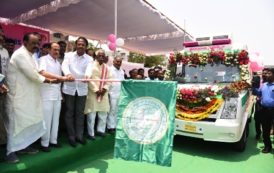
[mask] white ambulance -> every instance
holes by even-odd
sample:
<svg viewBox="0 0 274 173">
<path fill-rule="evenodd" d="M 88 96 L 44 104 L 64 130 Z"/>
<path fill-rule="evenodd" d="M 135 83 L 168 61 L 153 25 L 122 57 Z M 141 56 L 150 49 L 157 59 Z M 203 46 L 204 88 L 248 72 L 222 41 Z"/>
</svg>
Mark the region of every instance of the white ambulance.
<svg viewBox="0 0 274 173">
<path fill-rule="evenodd" d="M 227 36 L 222 37 L 218 37 L 205 40 L 184 43 L 185 48 L 184 52 L 173 54 L 170 60 L 170 63 L 175 60 L 177 66 L 175 79 L 179 80 L 177 95 L 175 130 L 175 135 L 179 135 L 191 137 L 200 138 L 206 141 L 215 141 L 219 142 L 232 143 L 235 149 L 239 151 L 244 151 L 246 145 L 249 127 L 249 122 L 252 113 L 254 102 L 254 98 L 251 94 L 250 87 L 251 79 L 252 75 L 249 68 L 248 52 L 244 49 L 233 49 L 231 41 Z"/>
</svg>

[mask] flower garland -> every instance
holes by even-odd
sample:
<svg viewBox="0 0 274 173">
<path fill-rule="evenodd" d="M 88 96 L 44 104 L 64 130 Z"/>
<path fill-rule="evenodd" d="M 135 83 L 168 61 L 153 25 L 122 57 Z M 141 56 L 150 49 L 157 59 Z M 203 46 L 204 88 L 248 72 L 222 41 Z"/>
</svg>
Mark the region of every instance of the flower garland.
<svg viewBox="0 0 274 173">
<path fill-rule="evenodd" d="M 245 50 L 227 50 L 223 51 L 215 51 L 193 52 L 184 52 L 184 54 L 183 54 L 179 52 L 171 53 L 169 57 L 169 63 L 168 68 L 170 67 L 174 68 L 174 64 L 179 64 L 195 66 L 204 66 L 208 64 L 214 65 L 215 64 L 223 64 L 227 66 L 238 66 L 240 69 L 241 76 L 241 80 L 247 80 L 245 81 L 251 80 L 251 75 L 250 77 L 248 62 L 249 64 L 249 59 L 248 52 Z M 171 73 L 170 75 L 176 75 Z"/>
<path fill-rule="evenodd" d="M 177 65 L 176 58 L 174 53 L 170 53 L 168 61 L 169 63 L 169 65 Z"/>
<path fill-rule="evenodd" d="M 244 81 L 240 81 L 232 83 L 231 84 L 224 87 L 219 91 L 222 96 L 223 99 L 229 99 L 234 97 L 238 97 L 239 93 L 243 90 L 248 90 L 246 89 L 251 88 L 251 86 L 248 82 Z"/>
<path fill-rule="evenodd" d="M 203 106 L 207 104 L 207 103 L 211 101 L 211 98 L 213 98 L 217 96 L 218 94 L 218 89 L 215 87 L 206 87 L 208 88 L 198 89 L 200 88 L 195 89 L 191 88 L 182 88 L 177 90 L 177 103 L 182 105 L 186 105 L 187 107 L 192 108 Z"/>
<path fill-rule="evenodd" d="M 200 66 L 208 64 L 215 64 L 213 63 L 220 64 L 218 63 L 224 64 L 228 66 L 245 65 L 249 63 L 248 51 L 244 50 L 240 50 L 242 51 L 236 50 L 235 51 L 227 50 L 225 51 L 213 51 L 197 52 L 199 53 L 193 52 L 185 52 L 184 54 L 178 53 L 176 53 L 176 58 L 177 56 L 176 62 L 181 62 L 185 65 L 198 65 Z"/>
<path fill-rule="evenodd" d="M 213 86 L 205 88 L 200 88 L 192 89 L 182 88 L 177 91 L 176 117 L 180 119 L 195 121 L 200 120 L 206 118 L 215 111 L 219 109 L 225 99 L 228 99 L 234 97 L 238 97 L 238 94 L 243 90 L 250 88 L 251 77 L 249 69 L 249 61 L 248 52 L 245 50 L 236 50 L 234 51 L 228 50 L 224 51 L 211 51 L 194 53 L 192 52 L 186 52 L 183 54 L 179 53 L 181 52 L 171 53 L 169 59 L 168 71 L 170 68 L 170 76 L 175 76 L 176 69 L 174 70 L 177 64 L 190 65 L 195 67 L 198 66 L 204 66 L 208 64 L 214 65 L 215 64 L 223 64 L 227 66 L 238 66 L 240 70 L 241 81 L 235 82 L 229 85 L 223 87 Z"/>
<path fill-rule="evenodd" d="M 224 100 L 229 99 L 234 97 L 238 97 L 238 95 L 242 90 L 246 90 L 251 87 L 250 84 L 245 81 L 238 81 L 231 84 L 227 85 L 223 87 L 219 86 L 212 86 L 204 88 L 195 88 L 197 89 L 189 88 L 181 88 L 177 90 L 176 117 L 180 119 L 195 121 L 200 120 L 206 118 L 215 111 L 219 109 L 222 104 Z"/>
<path fill-rule="evenodd" d="M 200 107 L 197 107 L 190 109 L 187 107 L 183 105 L 177 104 L 176 107 L 176 118 L 191 121 L 197 121 L 206 118 L 208 118 L 210 114 L 211 114 L 219 109 L 223 102 L 223 99 L 218 98 L 214 98 L 204 106 Z"/>
</svg>

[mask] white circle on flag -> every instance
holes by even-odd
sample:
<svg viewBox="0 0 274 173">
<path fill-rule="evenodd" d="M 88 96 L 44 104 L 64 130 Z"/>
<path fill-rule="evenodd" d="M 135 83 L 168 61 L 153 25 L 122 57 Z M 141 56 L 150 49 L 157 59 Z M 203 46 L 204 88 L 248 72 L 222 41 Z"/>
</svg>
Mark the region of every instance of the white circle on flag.
<svg viewBox="0 0 274 173">
<path fill-rule="evenodd" d="M 168 121 L 169 115 L 165 105 L 158 99 L 151 97 L 139 97 L 128 104 L 125 109 L 122 116 L 122 125 L 125 132 L 129 138 L 137 143 L 144 144 L 152 144 L 162 139 L 166 132 L 168 128 Z"/>
</svg>

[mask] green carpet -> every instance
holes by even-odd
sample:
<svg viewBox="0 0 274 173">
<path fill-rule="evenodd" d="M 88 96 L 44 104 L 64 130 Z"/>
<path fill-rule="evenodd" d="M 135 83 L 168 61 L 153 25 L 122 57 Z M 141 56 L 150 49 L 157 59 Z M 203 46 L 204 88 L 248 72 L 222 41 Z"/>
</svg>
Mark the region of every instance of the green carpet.
<svg viewBox="0 0 274 173">
<path fill-rule="evenodd" d="M 78 145 L 75 149 L 70 147 L 65 139 L 62 139 L 63 147 L 58 149 L 53 149 L 53 151 L 49 153 L 43 153 L 41 152 L 35 155 L 20 155 L 21 164 L 14 164 L 0 163 L 0 173 L 13 172 L 41 173 L 45 172 L 50 173 L 201 173 L 270 173 L 274 173 L 274 154 L 263 154 L 259 151 L 262 149 L 263 145 L 262 141 L 256 142 L 254 135 L 254 120 L 250 125 L 250 133 L 246 149 L 243 153 L 234 151 L 229 144 L 211 142 L 207 142 L 197 139 L 178 136 L 174 137 L 174 147 L 171 167 L 164 167 L 146 163 L 143 163 L 113 159 L 113 154 L 114 136 L 109 135 L 105 138 L 99 138 L 95 141 L 89 141 L 86 146 Z"/>
<path fill-rule="evenodd" d="M 246 149 L 244 152 L 237 152 L 232 149 L 231 145 L 224 143 L 208 142 L 198 139 L 176 136 L 174 140 L 174 146 L 172 162 L 172 167 L 163 167 L 151 164 L 113 159 L 113 151 L 110 152 L 97 159 L 88 158 L 63 168 L 56 171 L 56 173 L 123 173 L 221 173 L 274 173 L 274 157 L 273 153 L 269 154 L 263 154 L 260 152 L 263 146 L 262 139 L 258 143 L 255 139 L 254 128 L 254 120 L 250 125 L 250 133 Z"/>
<path fill-rule="evenodd" d="M 52 151 L 48 153 L 42 152 L 41 151 L 37 154 L 33 155 L 18 155 L 21 163 L 15 164 L 10 164 L 3 162 L 0 163 L 0 173 L 26 172 L 27 173 L 49 173 L 59 169 L 66 168 L 67 166 L 85 159 L 87 158 L 91 158 L 95 160 L 100 157 L 113 151 L 114 145 L 114 136 L 109 135 L 104 138 L 97 137 L 95 141 L 88 141 L 87 145 L 82 145 L 78 144 L 76 148 L 72 148 L 68 143 L 66 139 L 61 139 L 62 147 L 60 148 L 52 148 Z M 2 148 L 1 156 L 5 155 L 3 154 L 4 148 L 3 150 Z"/>
</svg>

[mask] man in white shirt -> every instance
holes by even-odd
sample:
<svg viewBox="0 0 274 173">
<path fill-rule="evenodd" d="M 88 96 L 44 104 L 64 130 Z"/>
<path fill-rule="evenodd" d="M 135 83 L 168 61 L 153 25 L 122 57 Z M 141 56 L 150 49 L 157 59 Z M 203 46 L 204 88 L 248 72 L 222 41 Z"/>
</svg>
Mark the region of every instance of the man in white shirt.
<svg viewBox="0 0 274 173">
<path fill-rule="evenodd" d="M 110 133 L 114 133 L 115 132 L 117 115 L 118 111 L 118 103 L 121 87 L 121 83 L 119 82 L 113 82 L 110 87 L 109 91 L 110 103 L 110 111 L 107 118 L 107 128 Z M 118 56 L 114 58 L 113 63 L 110 70 L 111 70 L 112 77 L 113 79 L 124 80 L 124 71 L 120 68 L 122 64 L 122 57 Z"/>
<path fill-rule="evenodd" d="M 88 84 L 84 82 L 75 80 L 77 81 L 71 82 L 65 82 L 62 90 L 65 95 L 66 112 L 65 117 L 65 121 L 67 129 L 68 134 L 69 142 L 72 147 L 76 147 L 77 142 L 83 144 L 87 143 L 83 136 L 84 128 L 84 111 L 87 93 L 88 93 Z M 71 79 L 81 79 L 85 78 L 85 75 L 88 64 L 92 63 L 92 57 L 91 57 L 85 53 L 88 43 L 87 39 L 83 37 L 79 37 L 76 41 L 76 51 L 67 53 L 62 64 L 62 70 L 65 76 Z"/>
<path fill-rule="evenodd" d="M 8 89 L 6 85 L 5 78 L 7 75 L 8 66 L 9 60 L 9 55 L 7 50 L 3 47 L 5 39 L 4 38 L 4 34 L 3 36 L 0 32 L 0 75 L 1 73 L 2 77 L 0 77 L 0 144 L 5 144 L 6 142 L 6 131 L 3 121 L 4 123 L 4 118 L 6 118 L 6 111 L 5 106 L 6 98 L 6 94 L 8 91 Z"/>
<path fill-rule="evenodd" d="M 41 89 L 41 93 L 43 108 L 44 119 L 46 127 L 46 132 L 41 138 L 41 150 L 45 152 L 50 152 L 49 145 L 56 147 L 60 147 L 60 144 L 57 143 L 58 130 L 61 105 L 62 96 L 61 93 L 61 84 L 42 84 Z M 68 77 L 62 76 L 61 66 L 58 60 L 60 47 L 58 43 L 50 43 L 49 54 L 45 55 L 40 58 L 39 70 L 40 74 L 46 77 L 59 80 L 60 82 L 68 81 Z"/>
<path fill-rule="evenodd" d="M 39 151 L 28 146 L 31 144 L 41 137 L 45 132 L 45 128 L 43 124 L 43 119 L 42 102 L 40 94 L 40 89 L 42 82 L 47 83 L 56 82 L 56 80 L 46 78 L 39 74 L 32 56 L 34 52 L 38 49 L 39 45 L 39 38 L 36 34 L 32 33 L 28 33 L 24 35 L 23 42 L 23 46 L 16 50 L 11 57 L 7 75 L 7 83 L 10 90 L 7 96 L 7 112 L 8 116 L 7 129 L 7 162 L 14 163 L 18 162 L 19 160 L 15 152 L 22 150 L 19 152 L 24 153 L 33 154 Z"/>
</svg>

